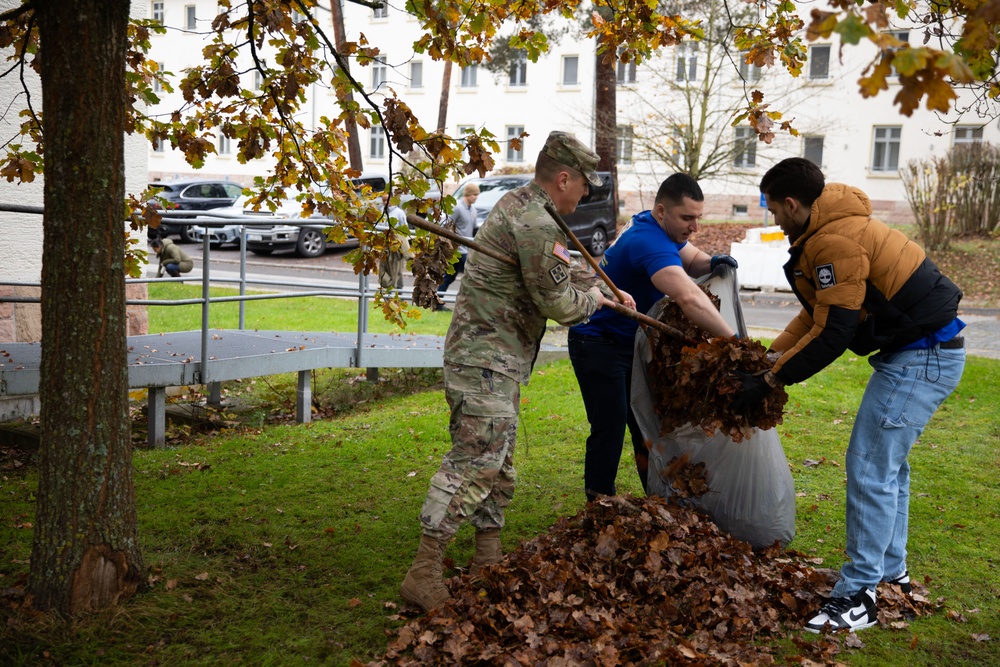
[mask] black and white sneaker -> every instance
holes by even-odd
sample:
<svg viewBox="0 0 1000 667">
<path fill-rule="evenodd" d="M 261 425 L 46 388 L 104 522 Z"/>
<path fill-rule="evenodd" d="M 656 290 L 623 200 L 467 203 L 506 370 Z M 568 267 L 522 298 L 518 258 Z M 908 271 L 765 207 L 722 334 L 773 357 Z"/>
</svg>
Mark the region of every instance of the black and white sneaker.
<svg viewBox="0 0 1000 667">
<path fill-rule="evenodd" d="M 876 595 L 874 590 L 866 588 L 849 597 L 838 597 L 830 598 L 826 604 L 820 610 L 819 614 L 805 624 L 804 629 L 810 632 L 819 633 L 828 624 L 833 631 L 847 630 L 853 632 L 873 626 L 877 621 Z"/>
<path fill-rule="evenodd" d="M 910 594 L 912 590 L 912 586 L 908 571 L 907 569 L 903 574 L 896 578 L 886 581 L 885 583 L 898 586 L 903 594 Z"/>
</svg>

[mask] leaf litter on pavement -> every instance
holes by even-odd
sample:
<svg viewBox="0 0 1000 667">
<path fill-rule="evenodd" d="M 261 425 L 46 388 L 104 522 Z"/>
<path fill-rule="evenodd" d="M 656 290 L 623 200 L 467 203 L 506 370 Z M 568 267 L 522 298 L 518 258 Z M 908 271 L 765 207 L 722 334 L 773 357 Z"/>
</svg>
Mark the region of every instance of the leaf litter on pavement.
<svg viewBox="0 0 1000 667">
<path fill-rule="evenodd" d="M 722 532 L 707 516 L 662 498 L 602 497 L 574 516 L 561 518 L 550 531 L 518 546 L 499 563 L 483 569 L 478 578 L 464 573 L 447 581 L 453 597 L 446 604 L 399 627 L 384 656 L 367 664 L 371 667 L 431 665 L 545 665 L 551 667 L 585 665 L 604 667 L 623 665 L 757 666 L 789 660 L 800 664 L 837 665 L 840 651 L 863 646 L 863 637 L 827 634 L 817 637 L 802 633 L 802 623 L 818 610 L 837 577 L 835 570 L 816 568 L 806 555 L 776 545 L 760 552 Z M 879 626 L 903 630 L 911 619 L 940 609 L 942 601 L 929 602 L 924 586 L 914 581 L 914 593 L 906 597 L 896 586 L 879 586 Z M 791 639 L 778 649 L 777 641 Z"/>
</svg>

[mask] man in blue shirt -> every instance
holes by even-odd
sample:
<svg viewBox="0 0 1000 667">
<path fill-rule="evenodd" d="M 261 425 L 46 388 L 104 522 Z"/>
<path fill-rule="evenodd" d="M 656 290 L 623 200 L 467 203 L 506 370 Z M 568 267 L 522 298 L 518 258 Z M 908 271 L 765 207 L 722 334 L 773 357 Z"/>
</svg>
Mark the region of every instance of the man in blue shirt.
<svg viewBox="0 0 1000 667">
<path fill-rule="evenodd" d="M 617 287 L 633 296 L 638 312 L 645 313 L 665 295 L 670 296 L 681 308 L 688 319 L 713 336 L 733 336 L 734 332 L 707 296 L 692 279 L 710 273 L 720 262 L 736 267 L 736 261 L 728 255 L 710 256 L 686 241 L 697 229 L 704 207 L 704 196 L 698 183 L 688 175 L 677 173 L 667 178 L 660 186 L 652 209 L 636 214 L 601 260 L 602 268 Z M 591 429 L 586 445 L 584 480 L 588 501 L 602 495 L 616 495 L 615 481 L 627 425 L 631 433 L 637 468 L 644 490 L 646 486 L 647 449 L 630 405 L 634 344 L 637 322 L 610 309 L 600 309 L 588 322 L 571 327 L 568 339 L 569 355 L 577 377 Z"/>
</svg>

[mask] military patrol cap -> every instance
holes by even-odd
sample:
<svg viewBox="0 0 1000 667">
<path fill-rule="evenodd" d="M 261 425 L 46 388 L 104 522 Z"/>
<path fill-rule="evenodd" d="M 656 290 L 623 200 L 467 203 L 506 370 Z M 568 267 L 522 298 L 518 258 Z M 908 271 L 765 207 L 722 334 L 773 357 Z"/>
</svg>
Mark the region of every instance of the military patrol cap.
<svg viewBox="0 0 1000 667">
<path fill-rule="evenodd" d="M 599 156 L 569 133 L 561 131 L 552 131 L 546 140 L 541 152 L 558 162 L 562 164 L 582 172 L 592 186 L 602 186 L 602 181 L 596 172 Z"/>
</svg>

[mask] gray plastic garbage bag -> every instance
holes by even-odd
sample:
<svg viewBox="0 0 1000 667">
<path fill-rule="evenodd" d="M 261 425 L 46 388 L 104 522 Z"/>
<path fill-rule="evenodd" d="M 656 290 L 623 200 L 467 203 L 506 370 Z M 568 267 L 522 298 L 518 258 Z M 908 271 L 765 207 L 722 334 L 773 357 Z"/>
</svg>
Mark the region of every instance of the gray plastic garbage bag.
<svg viewBox="0 0 1000 667">
<path fill-rule="evenodd" d="M 636 336 L 631 405 L 645 440 L 650 444 L 648 475 L 648 494 L 669 497 L 674 492 L 660 474 L 672 459 L 687 452 L 690 465 L 704 462 L 710 491 L 700 498 L 687 499 L 692 505 L 705 511 L 722 530 L 759 548 L 769 546 L 777 541 L 787 545 L 795 535 L 795 497 L 792 477 L 776 429 L 758 430 L 739 444 L 720 431 L 708 437 L 701 428 L 689 424 L 660 436 L 660 419 L 656 413 L 647 374 L 651 353 L 649 342 L 642 328 Z M 747 336 L 739 299 L 735 271 L 726 265 L 700 281 L 720 298 L 722 315 L 741 336 Z M 663 305 L 661 300 L 648 314 L 654 318 L 659 315 Z"/>
</svg>

